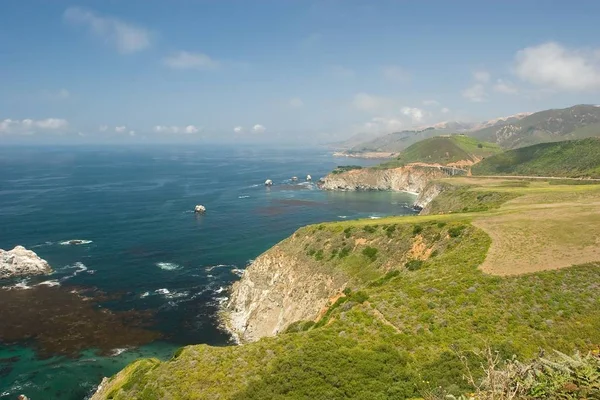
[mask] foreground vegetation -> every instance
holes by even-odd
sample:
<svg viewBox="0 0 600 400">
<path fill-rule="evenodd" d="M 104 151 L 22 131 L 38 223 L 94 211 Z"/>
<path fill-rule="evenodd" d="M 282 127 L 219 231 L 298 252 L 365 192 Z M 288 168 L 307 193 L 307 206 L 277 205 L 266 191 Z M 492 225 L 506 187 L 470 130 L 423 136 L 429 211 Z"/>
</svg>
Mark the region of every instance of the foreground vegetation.
<svg viewBox="0 0 600 400">
<path fill-rule="evenodd" d="M 488 158 L 472 167 L 472 175 L 513 175 L 557 177 L 585 177 L 600 178 L 600 138 L 589 138 L 578 140 L 540 144 L 508 151 Z"/>
<path fill-rule="evenodd" d="M 522 371 L 537 371 L 516 398 L 573 398 L 580 393 L 592 399 L 599 381 L 594 359 L 572 357 L 582 368 L 569 364 L 553 370 L 537 358 L 540 349 L 555 349 L 569 355 L 596 349 L 600 341 L 600 262 L 600 256 L 593 262 L 577 263 L 576 244 L 564 238 L 598 237 L 586 224 L 567 225 L 559 216 L 567 212 L 574 217 L 598 214 L 599 185 L 565 186 L 536 182 L 517 183 L 494 180 L 459 178 L 445 181 L 456 188 L 445 193 L 447 202 L 437 204 L 435 211 L 444 214 L 318 224 L 303 228 L 279 245 L 284 251 L 292 251 L 305 262 L 348 280 L 347 290 L 315 321 L 298 321 L 282 334 L 245 345 L 218 348 L 202 345 L 185 347 L 169 361 L 139 360 L 113 378 L 94 399 L 377 399 L 444 398 L 448 396 L 503 399 L 496 392 L 500 388 L 489 384 L 489 373 L 479 365 L 489 365 L 489 353 L 496 359 L 492 369 L 514 384 L 529 376 Z M 512 262 L 539 265 L 537 272 L 505 276 L 484 273 L 479 268 L 489 257 L 488 251 L 509 242 L 527 252 L 527 226 L 546 220 L 544 229 L 562 234 L 537 237 L 540 246 L 559 246 L 563 253 L 575 253 L 559 269 L 543 271 L 544 260 L 524 258 Z M 498 241 L 493 242 L 486 225 L 496 218 L 515 218 L 516 230 L 497 229 Z M 479 203 L 487 204 L 484 210 L 473 206 Z M 457 206 L 467 204 L 467 214 Z"/>
</svg>

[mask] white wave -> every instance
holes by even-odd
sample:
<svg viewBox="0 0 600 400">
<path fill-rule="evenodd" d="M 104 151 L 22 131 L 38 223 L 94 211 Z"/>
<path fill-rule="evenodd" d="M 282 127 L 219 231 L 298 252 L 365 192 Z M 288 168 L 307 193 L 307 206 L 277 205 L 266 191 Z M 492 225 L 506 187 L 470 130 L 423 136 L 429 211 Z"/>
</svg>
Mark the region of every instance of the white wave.
<svg viewBox="0 0 600 400">
<path fill-rule="evenodd" d="M 235 268 L 231 270 L 232 273 L 240 277 L 242 277 L 244 273 L 244 270 L 242 269 Z"/>
<path fill-rule="evenodd" d="M 128 348 L 116 348 L 111 351 L 110 355 L 114 357 L 115 356 L 117 356 L 129 350 Z"/>
<path fill-rule="evenodd" d="M 338 218 L 344 219 L 349 218 L 345 215 L 342 215 L 338 216 Z"/>
<path fill-rule="evenodd" d="M 10 290 L 12 289 L 23 290 L 27 290 L 33 288 L 27 284 L 30 281 L 27 279 L 25 279 L 19 282 L 14 285 L 5 288 Z"/>
<path fill-rule="evenodd" d="M 214 275 L 208 274 L 210 275 L 207 275 L 208 278 L 214 278 Z"/>
<path fill-rule="evenodd" d="M 93 274 L 92 275 L 96 273 L 96 270 L 89 270 L 85 271 L 89 274 Z"/>
<path fill-rule="evenodd" d="M 52 287 L 56 286 L 60 286 L 60 282 L 57 280 L 47 280 L 49 281 L 44 281 L 37 284 L 36 286 L 44 285 L 45 286 Z"/>
<path fill-rule="evenodd" d="M 205 271 L 209 272 L 216 268 L 229 267 L 232 265 L 221 264 L 219 264 L 217 265 L 205 267 Z"/>
<path fill-rule="evenodd" d="M 369 219 L 380 219 L 383 217 L 379 216 L 369 216 Z"/>
<path fill-rule="evenodd" d="M 80 273 L 88 270 L 87 266 L 80 262 L 77 262 L 71 266 L 68 266 L 64 268 L 67 269 L 77 269 L 73 273 L 64 277 L 59 280 L 61 282 L 76 276 Z"/>
<path fill-rule="evenodd" d="M 54 242 L 48 241 L 42 244 L 39 244 L 31 246 L 30 247 L 30 248 L 34 248 L 50 246 L 54 244 Z"/>
<path fill-rule="evenodd" d="M 223 293 L 221 292 L 225 291 L 225 287 L 224 289 L 221 285 L 221 287 L 218 288 L 220 289 L 215 290 L 215 293 L 218 294 Z"/>
<path fill-rule="evenodd" d="M 215 300 L 217 301 L 219 305 L 223 305 L 224 303 L 228 301 L 228 297 L 216 297 Z"/>
<path fill-rule="evenodd" d="M 155 293 L 166 295 L 170 294 L 170 291 L 169 290 L 165 288 L 163 288 L 155 290 Z"/>
<path fill-rule="evenodd" d="M 248 195 L 242 195 L 238 196 L 238 199 L 245 199 L 251 197 Z"/>
<path fill-rule="evenodd" d="M 182 292 L 175 291 L 171 292 L 171 291 L 165 288 L 163 288 L 155 290 L 155 293 L 163 295 L 165 298 L 169 299 L 173 299 L 185 297 L 189 296 L 189 292 L 185 291 L 180 291 Z"/>
<path fill-rule="evenodd" d="M 90 240 L 76 239 L 70 239 L 72 240 L 68 240 L 59 242 L 60 245 L 83 245 L 92 243 L 94 242 Z"/>
<path fill-rule="evenodd" d="M 150 294 L 151 293 L 147 291 L 143 293 L 138 297 L 142 298 L 145 298 L 149 296 Z"/>
<path fill-rule="evenodd" d="M 163 262 L 159 262 L 155 264 L 161 269 L 168 271 L 176 270 L 181 268 L 181 266 L 175 263 Z"/>
</svg>

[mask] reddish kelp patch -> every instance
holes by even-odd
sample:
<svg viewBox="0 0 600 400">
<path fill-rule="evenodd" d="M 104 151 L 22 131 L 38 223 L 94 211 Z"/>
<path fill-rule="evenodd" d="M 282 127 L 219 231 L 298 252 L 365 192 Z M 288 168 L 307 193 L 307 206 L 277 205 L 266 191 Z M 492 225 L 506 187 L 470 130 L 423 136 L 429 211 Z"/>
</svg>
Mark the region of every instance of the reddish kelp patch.
<svg viewBox="0 0 600 400">
<path fill-rule="evenodd" d="M 118 348 L 135 347 L 152 342 L 160 337 L 160 333 L 147 329 L 153 318 L 152 312 L 135 310 L 115 312 L 100 306 L 99 302 L 111 299 L 99 290 L 62 287 L 37 286 L 26 290 L 0 290 L 0 343 L 13 344 L 28 341 L 33 345 L 42 359 L 57 355 L 76 357 L 85 349 L 96 348 L 101 354 L 106 355 Z"/>
</svg>

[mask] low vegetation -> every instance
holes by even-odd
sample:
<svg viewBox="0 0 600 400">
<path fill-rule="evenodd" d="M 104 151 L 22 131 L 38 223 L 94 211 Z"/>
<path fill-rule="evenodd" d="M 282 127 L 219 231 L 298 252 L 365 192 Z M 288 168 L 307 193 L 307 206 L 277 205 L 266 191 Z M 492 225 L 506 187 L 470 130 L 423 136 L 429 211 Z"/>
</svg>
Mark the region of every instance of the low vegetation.
<svg viewBox="0 0 600 400">
<path fill-rule="evenodd" d="M 316 321 L 299 321 L 289 326 L 286 333 L 245 345 L 216 348 L 204 345 L 188 346 L 170 361 L 158 363 L 152 360 L 140 360 L 115 377 L 95 399 L 344 399 L 445 399 L 450 397 L 468 399 L 547 398 L 595 398 L 600 380 L 596 355 L 577 356 L 577 350 L 586 355 L 600 344 L 600 261 L 600 255 L 592 262 L 577 261 L 574 241 L 565 239 L 569 236 L 598 238 L 592 226 L 578 223 L 570 227 L 555 210 L 579 219 L 599 212 L 600 185 L 562 186 L 539 182 L 513 186 L 494 180 L 460 178 L 453 181 L 459 187 L 447 192 L 447 209 L 440 203 L 437 210 L 445 214 L 329 223 L 305 227 L 278 245 L 279 250 L 295 253 L 305 264 L 348 279 L 347 288 Z M 540 247 L 556 247 L 556 255 L 573 253 L 573 261 L 553 270 L 529 269 L 528 273 L 503 276 L 485 273 L 480 269 L 496 245 L 509 245 L 517 252 L 527 253 L 531 234 Z M 494 228 L 499 236 L 493 236 L 485 223 L 501 216 L 513 216 L 521 230 Z M 548 236 L 524 228 L 545 220 Z M 527 267 L 532 259 L 521 256 L 510 261 L 520 267 Z M 465 200 L 473 210 L 466 214 L 453 211 Z M 489 205 L 484 211 L 476 211 L 479 194 L 490 194 L 478 200 Z M 540 348 L 552 352 L 552 357 L 539 357 Z M 519 397 L 508 397 L 519 383 Z"/>
<path fill-rule="evenodd" d="M 335 174 L 340 174 L 348 171 L 362 169 L 362 166 L 356 165 L 349 165 L 347 166 L 338 166 L 330 173 Z"/>
<path fill-rule="evenodd" d="M 585 177 L 600 178 L 600 138 L 589 138 L 578 140 L 540 144 L 508 151 L 488 158 L 479 163 L 472 168 L 473 175 L 513 175 L 559 177 Z"/>
</svg>

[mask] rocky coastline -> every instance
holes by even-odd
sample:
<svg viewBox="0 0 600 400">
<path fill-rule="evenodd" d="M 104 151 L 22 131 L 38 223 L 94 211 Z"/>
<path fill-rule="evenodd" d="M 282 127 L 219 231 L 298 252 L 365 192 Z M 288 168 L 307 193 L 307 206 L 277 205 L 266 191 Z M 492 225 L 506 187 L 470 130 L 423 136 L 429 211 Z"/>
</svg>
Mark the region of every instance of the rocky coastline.
<svg viewBox="0 0 600 400">
<path fill-rule="evenodd" d="M 48 274 L 53 271 L 47 261 L 39 257 L 36 253 L 21 246 L 16 246 L 14 249 L 7 251 L 0 249 L 0 279 L 12 278 L 15 277 L 33 275 L 41 275 Z"/>
</svg>

